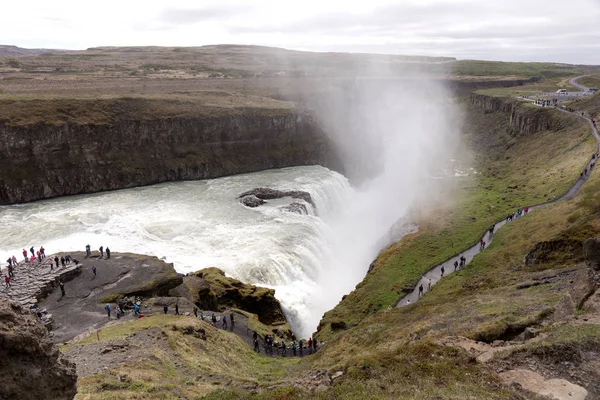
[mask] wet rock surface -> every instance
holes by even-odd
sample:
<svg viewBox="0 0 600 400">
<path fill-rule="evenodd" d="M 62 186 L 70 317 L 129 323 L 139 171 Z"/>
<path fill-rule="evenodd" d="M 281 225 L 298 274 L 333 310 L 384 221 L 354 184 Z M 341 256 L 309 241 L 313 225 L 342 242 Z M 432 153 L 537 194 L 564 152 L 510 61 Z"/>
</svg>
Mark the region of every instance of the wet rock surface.
<svg viewBox="0 0 600 400">
<path fill-rule="evenodd" d="M 301 203 L 294 202 L 286 206 L 281 207 L 282 210 L 288 212 L 304 215 L 308 215 L 308 211 L 306 205 L 305 205 Z"/>
<path fill-rule="evenodd" d="M 243 198 L 247 196 L 254 196 L 262 200 L 277 199 L 285 197 L 290 197 L 303 200 L 312 206 L 316 207 L 309 192 L 301 191 L 284 191 L 275 189 L 267 188 L 256 188 L 243 193 L 238 198 Z"/>
<path fill-rule="evenodd" d="M 25 400 L 37 400 L 42 399 L 65 400 L 73 399 L 76 393 L 76 384 L 77 376 L 75 370 L 75 365 L 64 358 L 49 337 L 47 330 L 35 315 L 15 303 L 0 299 L 0 355 L 3 377 L 0 387 L 0 398 L 4 399 Z"/>
<path fill-rule="evenodd" d="M 78 276 L 65 284 L 65 296 L 61 294 L 60 290 L 54 290 L 39 304 L 40 308 L 45 309 L 52 314 L 54 321 L 54 339 L 58 342 L 67 341 L 82 333 L 101 327 L 115 318 L 116 301 L 125 297 L 138 296 L 152 297 L 167 295 L 169 290 L 181 284 L 183 275 L 179 274 L 174 270 L 173 266 L 155 257 L 123 253 L 112 253 L 110 259 L 100 258 L 96 254 L 89 258 L 85 258 L 85 253 L 72 253 L 73 257 L 81 261 L 81 271 Z M 104 308 L 106 303 L 110 303 L 113 310 L 109 319 Z M 92 266 L 96 266 L 96 276 L 92 270 Z"/>
<path fill-rule="evenodd" d="M 183 297 L 197 305 L 199 309 L 205 310 L 220 311 L 230 308 L 237 308 L 257 315 L 261 322 L 268 325 L 284 324 L 286 321 L 279 302 L 275 297 L 274 290 L 243 283 L 235 279 L 226 277 L 224 272 L 217 268 L 207 268 L 188 275 L 183 278 L 183 284 L 170 291 L 170 295 Z"/>
<path fill-rule="evenodd" d="M 254 208 L 266 203 L 267 202 L 253 195 L 249 195 L 241 198 L 240 201 L 243 205 L 252 208 Z"/>
</svg>

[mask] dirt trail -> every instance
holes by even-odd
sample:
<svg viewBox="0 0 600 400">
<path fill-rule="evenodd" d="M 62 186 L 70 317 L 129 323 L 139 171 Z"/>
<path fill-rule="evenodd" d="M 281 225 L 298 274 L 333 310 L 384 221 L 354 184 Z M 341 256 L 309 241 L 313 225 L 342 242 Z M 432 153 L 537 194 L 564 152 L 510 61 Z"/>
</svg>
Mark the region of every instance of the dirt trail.
<svg viewBox="0 0 600 400">
<path fill-rule="evenodd" d="M 397 302 L 396 307 L 402 307 L 416 303 L 419 299 L 419 286 L 423 285 L 424 295 L 443 277 L 455 272 L 454 262 L 460 263 L 460 257 L 463 256 L 466 260 L 465 265 L 468 265 L 476 255 L 491 245 L 495 233 L 507 223 L 505 219 L 496 223 L 492 234 L 487 230 L 480 239 L 486 243 L 484 249 L 478 243 L 456 255 L 426 272 L 417 283 L 412 292 L 404 296 Z M 581 174 L 567 192 L 560 197 L 552 201 L 532 206 L 529 206 L 529 212 L 555 202 L 574 197 L 588 179 L 592 170 L 590 167 L 595 160 L 589 159 L 582 169 Z M 600 134 L 589 118 L 578 115 L 577 116 L 589 124 L 592 135 L 597 143 L 597 152 L 600 152 Z M 575 81 L 583 76 L 572 79 L 572 84 L 576 83 Z M 565 110 L 557 109 L 562 112 L 572 114 Z M 587 88 L 581 84 L 577 86 L 581 88 Z M 587 174 L 582 173 L 586 169 Z M 521 218 L 526 217 L 525 213 Z M 442 276 L 442 269 L 445 271 Z"/>
</svg>

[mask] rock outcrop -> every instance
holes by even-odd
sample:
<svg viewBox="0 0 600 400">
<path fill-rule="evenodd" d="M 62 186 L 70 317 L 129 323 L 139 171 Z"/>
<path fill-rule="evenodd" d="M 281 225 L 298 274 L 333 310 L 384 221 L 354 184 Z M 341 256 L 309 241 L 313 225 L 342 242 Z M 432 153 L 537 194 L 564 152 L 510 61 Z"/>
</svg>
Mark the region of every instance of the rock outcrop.
<svg viewBox="0 0 600 400">
<path fill-rule="evenodd" d="M 530 134 L 541 131 L 550 130 L 559 130 L 563 128 L 567 125 L 567 118 L 558 111 L 551 108 L 545 108 L 534 106 L 516 99 L 503 97 L 495 97 L 478 94 L 471 94 L 469 98 L 470 103 L 489 112 L 501 112 L 509 114 L 509 127 L 512 134 Z"/>
<path fill-rule="evenodd" d="M 61 120 L 52 123 L 14 124 L 0 120 L 0 163 L 4 166 L 0 170 L 0 204 L 13 204 L 54 197 L 127 188 L 169 181 L 204 179 L 281 167 L 318 164 L 333 167 L 331 147 L 318 125 L 311 117 L 293 109 L 228 109 L 198 112 L 198 116 L 178 115 L 158 116 L 154 119 L 137 119 L 136 115 L 155 106 L 151 100 L 135 99 L 121 99 L 94 111 L 97 104 L 106 102 L 102 100 L 75 103 L 37 100 L 40 109 L 48 108 L 48 113 L 64 115 L 66 123 Z M 84 123 L 88 114 L 108 115 L 99 121 Z M 176 110 L 186 105 L 166 104 Z M 78 118 L 71 122 L 70 114 Z"/>
<path fill-rule="evenodd" d="M 592 268 L 597 271 L 600 270 L 600 238 L 592 238 L 587 240 L 583 244 L 583 254 L 585 262 L 588 267 Z"/>
<path fill-rule="evenodd" d="M 75 370 L 75 365 L 64 358 L 49 337 L 47 330 L 34 314 L 27 311 L 15 303 L 0 300 L 0 358 L 2 365 L 3 378 L 0 387 L 0 399 L 29 400 L 49 399 L 58 400 L 68 400 L 73 399 L 76 393 L 76 384 L 77 376 Z"/>
<path fill-rule="evenodd" d="M 533 249 L 529 251 L 525 258 L 525 265 L 528 267 L 534 267 L 543 264 L 549 265 L 550 264 L 574 264 L 582 261 L 582 245 L 581 241 L 573 239 L 557 239 L 555 240 L 546 241 L 536 243 Z"/>
<path fill-rule="evenodd" d="M 182 285 L 170 291 L 170 296 L 184 297 L 196 304 L 202 310 L 222 311 L 229 308 L 237 308 L 257 315 L 261 322 L 268 325 L 284 324 L 286 321 L 279 302 L 274 295 L 274 290 L 243 283 L 235 279 L 226 277 L 224 272 L 217 268 L 207 268 L 185 276 Z"/>
<path fill-rule="evenodd" d="M 266 203 L 265 201 L 253 195 L 249 195 L 241 198 L 240 201 L 243 205 L 252 208 L 254 208 Z"/>
<path fill-rule="evenodd" d="M 307 215 L 308 214 L 308 210 L 305 204 L 294 202 L 288 205 L 280 207 L 284 211 L 295 213 L 303 215 Z"/>
<path fill-rule="evenodd" d="M 171 264 L 152 256 L 113 252 L 110 259 L 98 258 L 95 254 L 85 259 L 85 253 L 70 253 L 76 259 L 81 260 L 81 272 L 64 286 L 66 293 L 64 297 L 58 288 L 51 292 L 38 306 L 52 314 L 54 322 L 53 329 L 53 339 L 58 342 L 65 342 L 91 329 L 97 329 L 110 321 L 104 311 L 104 305 L 109 302 L 114 309 L 118 302 L 130 303 L 132 298 L 137 296 L 146 298 L 167 296 L 169 291 L 183 282 L 183 275 L 177 273 Z M 41 266 L 32 271 L 40 276 L 46 273 L 48 266 Z M 15 289 L 21 284 L 17 278 L 14 282 Z M 96 266 L 97 274 L 93 273 L 92 266 Z"/>
<path fill-rule="evenodd" d="M 311 206 L 316 207 L 309 192 L 301 191 L 284 191 L 275 189 L 267 188 L 256 188 L 243 193 L 238 198 L 242 199 L 249 196 L 254 196 L 257 198 L 262 200 L 277 199 L 285 197 L 290 197 L 303 200 L 310 204 Z"/>
</svg>

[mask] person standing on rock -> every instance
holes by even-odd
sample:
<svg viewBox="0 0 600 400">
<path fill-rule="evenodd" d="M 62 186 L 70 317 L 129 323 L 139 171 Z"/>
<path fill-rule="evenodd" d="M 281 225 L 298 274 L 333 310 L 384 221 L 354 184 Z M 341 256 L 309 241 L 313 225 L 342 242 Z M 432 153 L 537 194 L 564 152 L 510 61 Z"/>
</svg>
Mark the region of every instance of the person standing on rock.
<svg viewBox="0 0 600 400">
<path fill-rule="evenodd" d="M 163 308 L 164 314 L 167 314 L 168 312 L 168 307 L 166 304 Z"/>
<path fill-rule="evenodd" d="M 59 260 L 58 256 L 55 256 L 54 260 L 57 268 L 60 266 L 59 261 Z"/>
<path fill-rule="evenodd" d="M 59 281 L 59 286 L 61 291 L 62 297 L 64 297 L 66 293 L 65 292 L 64 283 L 61 281 Z"/>
<path fill-rule="evenodd" d="M 7 260 L 8 266 L 12 266 L 12 258 L 9 257 Z"/>
<path fill-rule="evenodd" d="M 423 294 L 423 284 L 421 283 L 419 287 L 418 297 L 419 297 L 423 296 L 424 292 Z"/>
<path fill-rule="evenodd" d="M 10 278 L 14 278 L 13 269 L 12 265 L 9 265 L 8 268 L 8 273 Z"/>
<path fill-rule="evenodd" d="M 180 315 L 179 312 L 179 307 L 177 302 L 175 305 L 175 315 Z"/>
<path fill-rule="evenodd" d="M 95 266 L 92 266 L 92 271 L 94 275 L 95 278 L 97 275 L 97 271 Z"/>
<path fill-rule="evenodd" d="M 30 251 L 32 255 L 32 257 L 35 257 L 35 251 L 33 245 L 30 249 Z"/>
<path fill-rule="evenodd" d="M 110 259 L 110 249 L 107 247 L 105 251 L 106 253 L 106 259 Z"/>
<path fill-rule="evenodd" d="M 139 312 L 139 305 L 136 303 L 134 303 L 133 308 L 135 316 L 138 316 Z"/>
<path fill-rule="evenodd" d="M 107 303 L 105 307 L 105 309 L 107 312 L 108 318 L 110 318 L 111 314 L 111 308 L 110 304 Z"/>
<path fill-rule="evenodd" d="M 6 289 L 10 288 L 11 286 L 11 280 L 8 274 L 7 276 L 6 274 L 5 279 L 5 285 Z"/>
<path fill-rule="evenodd" d="M 231 326 L 233 327 L 235 323 L 234 314 L 232 311 L 230 314 L 230 318 Z"/>
<path fill-rule="evenodd" d="M 292 342 L 291 349 L 292 347 L 292 352 L 294 357 L 296 356 L 297 348 L 297 344 L 295 340 Z"/>
<path fill-rule="evenodd" d="M 227 320 L 225 314 L 222 318 L 222 326 L 224 330 L 227 330 L 228 325 L 227 324 Z"/>
<path fill-rule="evenodd" d="M 62 267 L 65 267 L 65 260 L 64 256 L 61 256 L 60 260 L 61 262 Z"/>
<path fill-rule="evenodd" d="M 41 252 L 38 250 L 36 254 L 37 254 L 38 261 L 40 262 L 42 261 Z"/>
<path fill-rule="evenodd" d="M 104 250 L 103 246 L 100 246 L 99 251 L 101 254 L 100 258 L 103 258 L 104 256 Z"/>
<path fill-rule="evenodd" d="M 318 347 L 318 343 L 317 339 L 313 339 L 313 348 L 315 352 L 317 351 Z"/>
<path fill-rule="evenodd" d="M 44 259 L 46 257 L 45 252 L 45 248 L 42 246 L 39 251 L 40 251 L 42 259 Z"/>
<path fill-rule="evenodd" d="M 13 254 L 12 258 L 12 262 L 13 266 L 17 266 L 18 264 L 17 259 Z"/>
<path fill-rule="evenodd" d="M 27 252 L 24 248 L 22 252 L 22 253 L 24 257 L 25 262 L 27 262 L 28 261 Z"/>
<path fill-rule="evenodd" d="M 91 256 L 91 247 L 88 243 L 86 246 L 86 258 Z"/>
<path fill-rule="evenodd" d="M 217 320 L 215 314 L 213 313 L 211 317 L 211 321 L 214 327 L 216 324 Z"/>
</svg>

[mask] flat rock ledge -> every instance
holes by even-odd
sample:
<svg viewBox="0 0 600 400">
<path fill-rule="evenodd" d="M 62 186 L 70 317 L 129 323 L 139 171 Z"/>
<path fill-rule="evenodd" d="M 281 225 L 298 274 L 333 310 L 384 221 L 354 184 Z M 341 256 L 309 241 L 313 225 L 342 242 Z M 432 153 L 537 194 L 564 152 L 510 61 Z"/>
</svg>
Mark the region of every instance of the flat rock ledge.
<svg viewBox="0 0 600 400">
<path fill-rule="evenodd" d="M 73 262 L 60 267 L 51 269 L 51 257 L 47 257 L 41 261 L 27 262 L 21 261 L 13 270 L 14 276 L 11 281 L 11 286 L 8 288 L 5 287 L 0 290 L 0 299 L 9 300 L 27 308 L 37 303 L 43 299 L 58 286 L 59 281 L 67 282 L 78 276 L 82 270 L 82 264 L 77 265 Z M 7 269 L 3 268 L 2 275 L 7 274 Z"/>
</svg>

